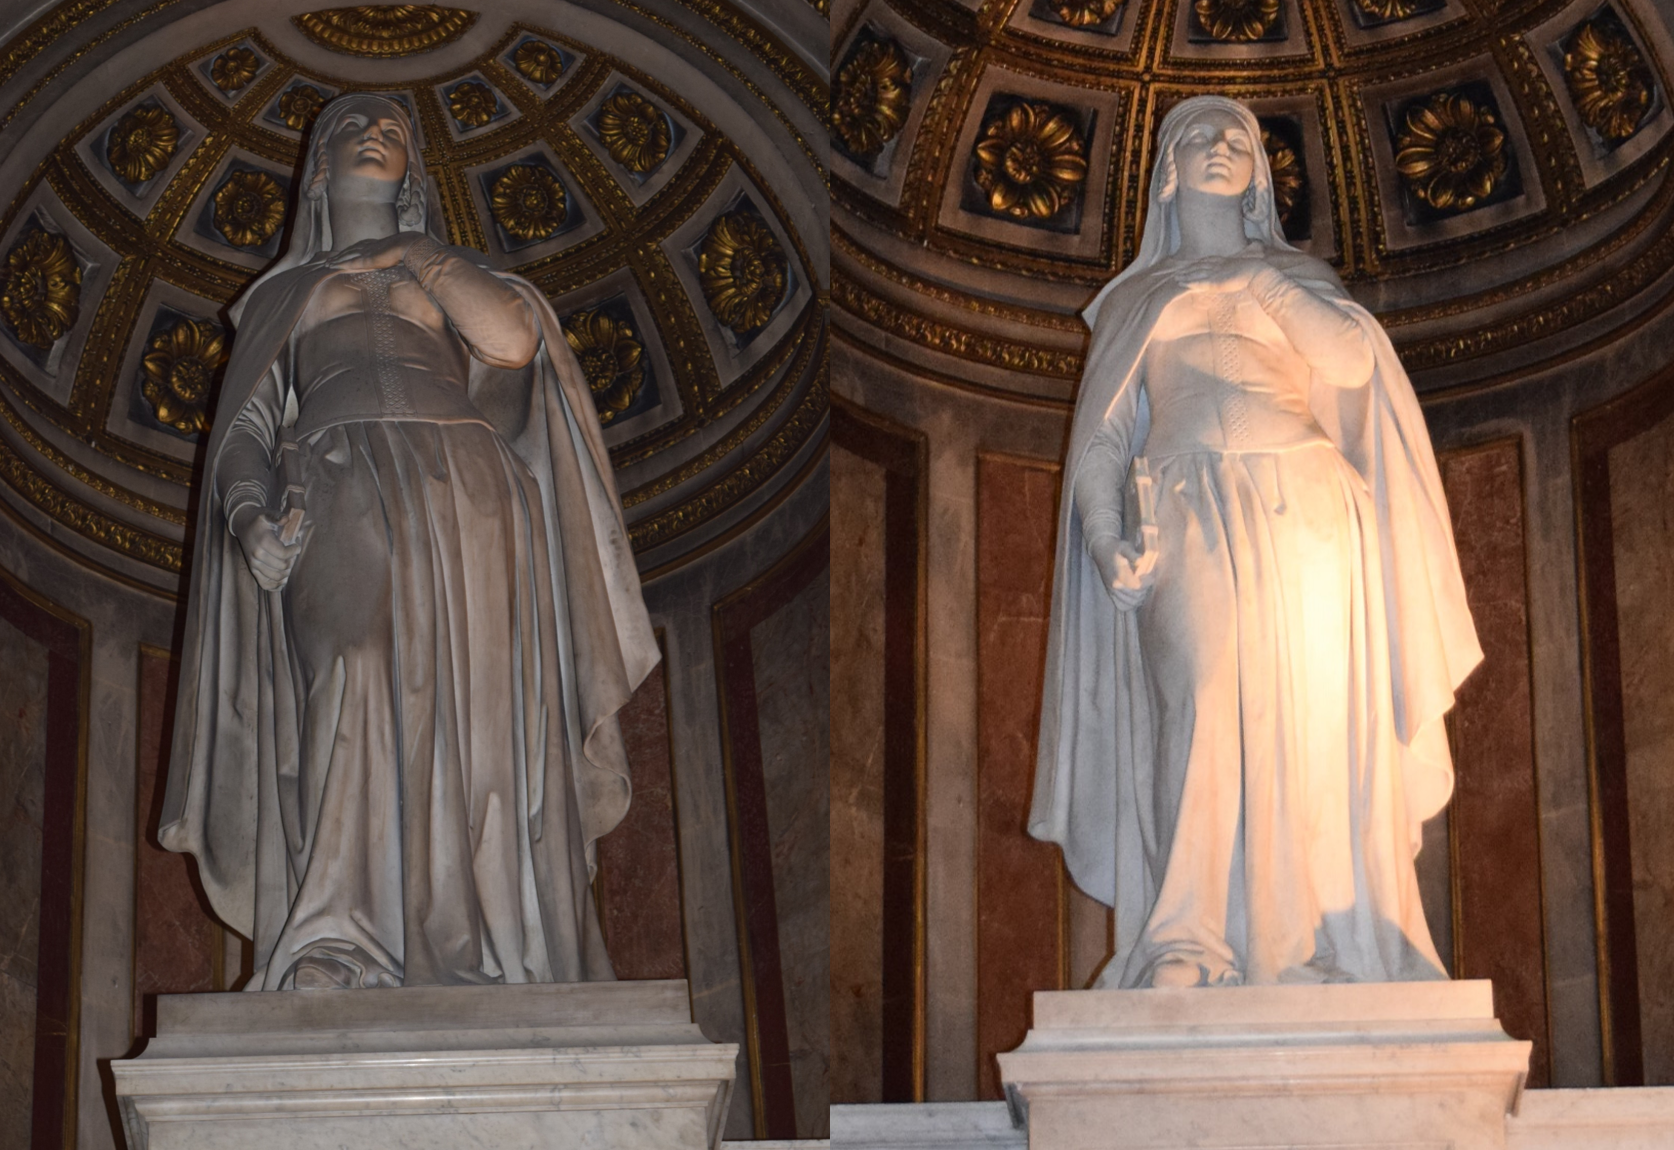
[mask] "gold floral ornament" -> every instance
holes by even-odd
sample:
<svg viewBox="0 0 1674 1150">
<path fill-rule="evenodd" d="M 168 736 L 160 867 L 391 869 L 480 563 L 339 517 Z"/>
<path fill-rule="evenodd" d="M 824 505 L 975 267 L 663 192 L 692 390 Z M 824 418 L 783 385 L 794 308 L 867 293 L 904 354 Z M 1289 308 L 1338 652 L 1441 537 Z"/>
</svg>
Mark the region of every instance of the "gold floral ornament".
<svg viewBox="0 0 1674 1150">
<path fill-rule="evenodd" d="M 173 156 L 179 140 L 178 126 L 173 116 L 163 108 L 155 106 L 142 106 L 133 109 L 121 118 L 107 136 L 106 157 L 115 173 L 130 185 L 143 184 L 161 171 Z"/>
<path fill-rule="evenodd" d="M 1074 28 L 1094 27 L 1104 23 L 1113 17 L 1122 4 L 1122 0 L 1055 0 L 1050 5 L 1051 9 L 1065 25 Z"/>
<path fill-rule="evenodd" d="M 718 319 L 737 334 L 746 334 L 766 324 L 786 293 L 788 278 L 787 261 L 778 240 L 759 218 L 743 210 L 722 214 L 709 228 L 699 251 L 700 282 L 706 301 Z"/>
<path fill-rule="evenodd" d="M 258 247 L 264 244 L 279 230 L 285 215 L 285 194 L 278 182 L 265 173 L 254 171 L 238 171 L 231 174 L 214 195 L 214 224 L 230 244 L 240 247 Z"/>
<path fill-rule="evenodd" d="M 142 360 L 145 378 L 142 387 L 142 395 L 152 406 L 159 421 L 183 433 L 194 434 L 204 431 L 208 423 L 206 410 L 214 377 L 227 360 L 228 354 L 223 333 L 211 323 L 182 319 L 152 339 L 149 351 Z"/>
<path fill-rule="evenodd" d="M 280 117 L 286 125 L 294 130 L 301 131 L 310 126 L 326 101 L 325 93 L 311 85 L 299 84 L 286 91 L 278 98 L 277 109 Z"/>
<path fill-rule="evenodd" d="M 1393 22 L 1406 19 L 1419 13 L 1429 6 L 1422 0 L 1354 0 L 1355 7 L 1366 16 L 1373 20 L 1381 22 Z"/>
<path fill-rule="evenodd" d="M 563 60 L 559 52 L 551 45 L 539 40 L 529 40 L 520 46 L 513 55 L 514 66 L 528 80 L 544 86 L 552 84 L 563 74 Z"/>
<path fill-rule="evenodd" d="M 905 121 L 912 93 L 911 64 L 903 50 L 894 42 L 874 40 L 862 46 L 839 71 L 832 108 L 832 124 L 844 147 L 853 155 L 872 156 L 881 151 L 899 132 Z"/>
<path fill-rule="evenodd" d="M 82 274 L 64 237 L 37 227 L 30 230 L 8 253 L 0 286 L 0 312 L 20 341 L 43 350 L 47 350 L 77 322 Z"/>
<path fill-rule="evenodd" d="M 1194 0 L 1194 11 L 1201 25 L 1212 39 L 1230 42 L 1248 42 L 1260 40 L 1271 31 L 1278 18 L 1282 0 Z"/>
<path fill-rule="evenodd" d="M 490 193 L 490 206 L 494 219 L 510 235 L 520 240 L 531 241 L 549 238 L 567 218 L 567 196 L 561 182 L 545 169 L 532 165 L 518 164 L 508 168 L 495 182 Z"/>
<path fill-rule="evenodd" d="M 630 325 L 596 310 L 588 310 L 567 318 L 563 324 L 567 341 L 577 356 L 595 401 L 601 424 L 608 425 L 631 406 L 643 388 L 644 378 L 643 358 L 644 349 Z"/>
<path fill-rule="evenodd" d="M 986 195 L 991 210 L 1021 219 L 1049 220 L 1070 204 L 1086 179 L 1088 169 L 1082 140 L 1072 119 L 1047 105 L 1020 102 L 988 122 L 975 148 L 976 170 L 973 178 Z"/>
<path fill-rule="evenodd" d="M 449 94 L 449 107 L 452 114 L 461 127 L 467 129 L 479 128 L 491 122 L 498 110 L 498 102 L 492 91 L 483 82 L 468 80 L 456 86 Z"/>
<path fill-rule="evenodd" d="M 213 83 L 224 93 L 230 95 L 243 89 L 253 80 L 260 66 L 260 61 L 254 52 L 244 47 L 234 47 L 216 57 L 211 65 L 210 76 Z"/>
<path fill-rule="evenodd" d="M 630 172 L 643 175 L 653 170 L 667 158 L 671 143 L 671 132 L 667 118 L 658 107 L 637 93 L 624 91 L 609 97 L 600 108 L 597 119 L 598 134 L 610 156 Z"/>
<path fill-rule="evenodd" d="M 1629 36 L 1612 22 L 1595 19 L 1581 25 L 1564 56 L 1564 76 L 1571 95 L 1584 122 L 1610 143 L 1619 143 L 1634 134 L 1651 106 L 1654 82 L 1646 62 Z"/>
<path fill-rule="evenodd" d="M 1457 94 L 1441 93 L 1408 111 L 1397 141 L 1396 165 L 1415 197 L 1436 210 L 1461 212 L 1472 208 L 1493 193 L 1507 171 L 1506 139 L 1492 110 Z"/>
<path fill-rule="evenodd" d="M 1301 164 L 1295 152 L 1282 138 L 1264 129 L 1261 134 L 1261 141 L 1269 161 L 1272 188 L 1276 211 L 1281 223 L 1286 223 L 1299 201 L 1304 182 L 1304 175 Z"/>
<path fill-rule="evenodd" d="M 428 5 L 372 5 L 320 10 L 294 17 L 292 23 L 311 39 L 333 50 L 352 55 L 375 58 L 399 57 L 429 51 L 457 39 L 475 23 L 478 14 L 467 10 Z"/>
</svg>

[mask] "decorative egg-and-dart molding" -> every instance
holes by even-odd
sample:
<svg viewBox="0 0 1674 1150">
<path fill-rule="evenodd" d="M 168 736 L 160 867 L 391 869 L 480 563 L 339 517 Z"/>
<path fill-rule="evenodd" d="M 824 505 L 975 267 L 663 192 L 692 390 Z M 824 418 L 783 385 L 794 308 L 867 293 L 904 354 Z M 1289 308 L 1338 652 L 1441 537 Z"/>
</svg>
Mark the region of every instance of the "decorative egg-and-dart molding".
<svg viewBox="0 0 1674 1150">
<path fill-rule="evenodd" d="M 50 348 L 78 321 L 82 274 L 65 237 L 33 225 L 7 254 L 0 292 L 0 311 L 15 336 L 25 344 L 44 351 Z"/>
<path fill-rule="evenodd" d="M 468 10 L 427 5 L 374 5 L 321 10 L 293 17 L 294 25 L 316 43 L 345 54 L 374 58 L 400 57 L 430 51 L 458 39 L 477 21 L 478 14 Z"/>
<path fill-rule="evenodd" d="M 883 38 L 868 38 L 853 49 L 839 71 L 832 102 L 832 123 L 840 147 L 855 157 L 870 158 L 877 155 L 898 134 L 904 124 L 912 96 L 912 64 L 898 42 Z"/>
<path fill-rule="evenodd" d="M 1479 206 L 1496 192 L 1508 170 L 1507 138 L 1493 109 L 1454 92 L 1439 92 L 1409 109 L 1397 138 L 1396 166 L 1413 196 L 1436 211 L 1464 212 Z"/>
<path fill-rule="evenodd" d="M 261 62 L 254 52 L 245 47 L 235 46 L 217 56 L 211 64 L 210 76 L 213 83 L 224 93 L 231 95 L 246 88 L 259 71 Z"/>
<path fill-rule="evenodd" d="M 514 164 L 498 177 L 490 191 L 490 209 L 496 223 L 515 239 L 527 242 L 545 240 L 557 232 L 565 223 L 569 213 L 568 198 L 562 183 L 546 169 L 532 164 Z"/>
<path fill-rule="evenodd" d="M 784 251 L 773 233 L 754 213 L 740 208 L 722 215 L 711 224 L 699 248 L 699 271 L 704 298 L 716 317 L 736 335 L 747 335 L 765 326 L 788 291 L 788 266 Z"/>
<path fill-rule="evenodd" d="M 608 426 L 633 405 L 644 387 L 644 347 L 630 324 L 599 309 L 589 309 L 565 317 L 562 322 L 567 340 L 578 359 L 593 395 L 601 423 Z"/>
<path fill-rule="evenodd" d="M 987 207 L 995 213 L 1021 220 L 1049 221 L 1078 200 L 1088 173 L 1085 142 L 1071 111 L 1041 102 L 1018 100 L 990 115 L 973 150 L 972 177 L 985 196 Z"/>
<path fill-rule="evenodd" d="M 1583 121 L 1609 145 L 1617 145 L 1634 135 L 1651 111 L 1655 93 L 1655 78 L 1639 49 L 1613 12 L 1608 9 L 1579 25 L 1571 35 L 1563 59 L 1563 75 L 1570 94 Z"/>
<path fill-rule="evenodd" d="M 154 104 L 146 104 L 130 109 L 108 132 L 105 148 L 105 157 L 118 177 L 131 186 L 144 184 L 166 168 L 174 154 L 180 138 L 179 127 L 174 117 L 165 109 Z"/>
<path fill-rule="evenodd" d="M 183 318 L 155 334 L 142 361 L 144 376 L 142 394 L 151 407 L 158 421 L 182 433 L 196 435 L 208 428 L 207 408 L 216 378 L 227 360 L 229 351 L 224 331 L 208 321 Z"/>
<path fill-rule="evenodd" d="M 625 90 L 609 96 L 600 107 L 595 121 L 599 137 L 612 159 L 628 171 L 637 175 L 649 174 L 668 158 L 672 140 L 672 132 L 668 118 L 657 106 L 637 93 Z"/>
</svg>

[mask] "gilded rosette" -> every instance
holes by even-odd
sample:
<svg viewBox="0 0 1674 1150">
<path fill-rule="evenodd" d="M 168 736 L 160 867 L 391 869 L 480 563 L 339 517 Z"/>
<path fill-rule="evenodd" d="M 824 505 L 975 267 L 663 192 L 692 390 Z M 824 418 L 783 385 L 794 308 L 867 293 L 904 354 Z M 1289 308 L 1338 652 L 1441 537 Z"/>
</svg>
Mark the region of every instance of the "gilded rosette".
<svg viewBox="0 0 1674 1150">
<path fill-rule="evenodd" d="M 630 325 L 595 309 L 569 316 L 563 323 L 566 338 L 579 361 L 594 398 L 601 423 L 607 425 L 630 407 L 643 388 L 644 378 L 643 358 L 644 348 Z"/>
<path fill-rule="evenodd" d="M 254 171 L 238 171 L 232 173 L 214 195 L 214 225 L 231 245 L 242 247 L 258 247 L 266 243 L 279 229 L 285 217 L 285 194 L 278 182 L 265 173 Z"/>
<path fill-rule="evenodd" d="M 839 72 L 832 107 L 832 124 L 845 149 L 855 156 L 875 156 L 899 133 L 906 119 L 912 92 L 911 64 L 904 51 L 892 41 L 872 40 L 859 48 Z"/>
<path fill-rule="evenodd" d="M 106 158 L 117 175 L 129 184 L 142 184 L 154 177 L 167 165 L 174 154 L 179 138 L 178 124 L 167 110 L 157 106 L 141 106 L 131 110 L 123 116 L 108 134 L 106 142 Z"/>
<path fill-rule="evenodd" d="M 704 237 L 699 252 L 700 281 L 706 302 L 719 320 L 737 334 L 746 334 L 765 325 L 787 292 L 788 265 L 779 241 L 761 220 L 748 211 L 733 211 L 717 218 Z"/>
<path fill-rule="evenodd" d="M 482 127 L 491 122 L 498 109 L 498 102 L 492 91 L 483 83 L 473 80 L 467 80 L 453 88 L 448 98 L 450 112 L 461 127 L 468 130 Z"/>
<path fill-rule="evenodd" d="M 46 351 L 74 325 L 79 313 L 81 273 L 65 237 L 34 227 L 8 252 L 0 294 L 0 311 L 19 341 Z"/>
<path fill-rule="evenodd" d="M 987 123 L 974 150 L 976 164 L 974 178 L 993 211 L 1021 219 L 1048 220 L 1071 203 L 1086 179 L 1088 169 L 1083 142 L 1071 117 L 1046 105 L 1020 102 Z"/>
<path fill-rule="evenodd" d="M 1619 143 L 1633 135 L 1651 107 L 1655 83 L 1646 61 L 1630 37 L 1613 21 L 1594 19 L 1579 26 L 1564 57 L 1564 79 L 1582 120 L 1608 142 Z"/>
<path fill-rule="evenodd" d="M 301 131 L 310 126 L 327 100 L 322 91 L 309 84 L 298 84 L 280 95 L 277 104 L 278 114 L 285 124 L 294 130 Z"/>
<path fill-rule="evenodd" d="M 542 41 L 530 40 L 521 45 L 513 55 L 513 63 L 519 73 L 532 82 L 545 86 L 554 83 L 563 73 L 563 62 L 560 53 L 552 46 Z"/>
<path fill-rule="evenodd" d="M 1355 7 L 1369 19 L 1380 22 L 1393 22 L 1409 18 L 1423 10 L 1427 6 L 1419 0 L 1353 0 Z"/>
<path fill-rule="evenodd" d="M 1194 0 L 1193 10 L 1205 32 L 1214 40 L 1229 42 L 1250 42 L 1259 40 L 1268 35 L 1277 21 L 1281 8 L 1281 0 Z"/>
<path fill-rule="evenodd" d="M 490 196 L 490 207 L 494 219 L 508 234 L 520 240 L 531 241 L 549 238 L 564 222 L 567 215 L 567 196 L 562 184 L 549 171 L 533 165 L 517 164 L 507 169 L 493 184 Z"/>
<path fill-rule="evenodd" d="M 1277 213 L 1282 223 L 1287 223 L 1300 198 L 1304 182 L 1304 173 L 1298 156 L 1282 138 L 1264 129 L 1261 134 L 1261 141 L 1269 161 L 1271 177 L 1271 186 Z"/>
<path fill-rule="evenodd" d="M 1507 172 L 1506 138 L 1492 110 L 1457 94 L 1441 93 L 1409 110 L 1397 141 L 1396 166 L 1415 197 L 1438 211 L 1466 211 L 1493 194 Z"/>
<path fill-rule="evenodd" d="M 185 433 L 194 434 L 206 429 L 208 422 L 206 410 L 214 377 L 226 361 L 228 354 L 223 333 L 210 323 L 184 319 L 155 335 L 142 361 L 144 374 L 142 394 L 151 405 L 159 422 Z"/>
<path fill-rule="evenodd" d="M 427 5 L 373 5 L 321 10 L 294 17 L 293 24 L 312 40 L 338 52 L 372 58 L 398 57 L 432 50 L 456 39 L 472 26 L 478 14 L 467 10 Z"/>
<path fill-rule="evenodd" d="M 656 105 L 636 93 L 624 91 L 611 96 L 603 102 L 597 115 L 596 126 L 600 139 L 611 158 L 630 172 L 642 175 L 653 170 L 668 157 L 672 138 L 668 119 Z"/>
<path fill-rule="evenodd" d="M 234 47 L 216 57 L 210 67 L 210 78 L 217 88 L 229 95 L 240 91 L 253 80 L 260 66 L 260 61 L 253 51 L 243 47 Z"/>
<path fill-rule="evenodd" d="M 1065 25 L 1074 28 L 1094 27 L 1104 23 L 1113 17 L 1121 6 L 1123 0 L 1055 0 L 1050 5 L 1051 9 Z"/>
</svg>

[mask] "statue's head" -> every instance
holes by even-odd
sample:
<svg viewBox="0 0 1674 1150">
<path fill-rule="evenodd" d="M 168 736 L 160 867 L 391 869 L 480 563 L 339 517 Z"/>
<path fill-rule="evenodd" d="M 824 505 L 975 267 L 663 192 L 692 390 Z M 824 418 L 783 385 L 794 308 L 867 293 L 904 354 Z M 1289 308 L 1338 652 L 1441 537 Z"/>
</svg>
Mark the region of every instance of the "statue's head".
<svg viewBox="0 0 1674 1150">
<path fill-rule="evenodd" d="M 1152 178 L 1153 205 L 1173 204 L 1181 187 L 1209 195 L 1243 195 L 1243 215 L 1257 221 L 1272 208 L 1270 169 L 1261 142 L 1259 125 L 1250 111 L 1236 101 L 1216 96 L 1199 96 L 1181 102 L 1167 113 L 1159 130 L 1157 168 Z"/>
<path fill-rule="evenodd" d="M 334 198 L 369 199 L 396 205 L 402 229 L 423 227 L 424 174 L 407 108 L 393 98 L 367 93 L 352 93 L 330 101 L 317 117 L 310 140 L 305 185 L 307 199 L 324 205 Z"/>
</svg>

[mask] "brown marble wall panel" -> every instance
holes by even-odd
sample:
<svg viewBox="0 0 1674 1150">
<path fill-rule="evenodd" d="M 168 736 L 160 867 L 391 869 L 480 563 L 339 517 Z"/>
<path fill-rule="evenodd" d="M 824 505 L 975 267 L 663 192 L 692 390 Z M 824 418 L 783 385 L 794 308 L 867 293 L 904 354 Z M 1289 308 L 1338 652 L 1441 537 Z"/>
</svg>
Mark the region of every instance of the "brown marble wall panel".
<svg viewBox="0 0 1674 1150">
<path fill-rule="evenodd" d="M 831 494 L 832 567 L 831 574 L 832 650 L 831 855 L 834 880 L 831 885 L 832 991 L 832 1103 L 883 1103 L 884 1067 L 883 949 L 885 709 L 885 469 L 837 442 L 833 444 Z"/>
<path fill-rule="evenodd" d="M 687 977 L 673 756 L 671 751 L 666 664 L 659 663 L 619 714 L 633 788 L 632 801 L 623 822 L 598 843 L 598 907 L 607 948 L 618 979 L 677 979 Z"/>
<path fill-rule="evenodd" d="M 713 624 L 741 966 L 745 997 L 749 1083 L 757 1138 L 791 1139 L 829 1128 L 829 1049 L 817 1046 L 829 1034 L 829 738 L 818 725 L 827 720 L 829 695 L 829 527 L 824 521 L 793 552 L 753 582 L 714 605 Z M 793 642 L 770 624 L 761 639 L 778 647 L 758 666 L 755 650 L 757 629 L 783 611 L 791 611 L 782 627 L 801 637 Z M 795 708 L 815 708 L 816 721 L 792 719 Z M 758 669 L 767 665 L 775 672 L 758 681 Z"/>
<path fill-rule="evenodd" d="M 787 1040 L 798 1138 L 820 1138 L 829 1136 L 831 1003 L 830 930 L 830 776 L 829 772 L 830 610 L 828 579 L 815 577 L 789 600 L 751 629 L 752 655 L 762 752 L 762 767 L 786 1007 Z"/>
<path fill-rule="evenodd" d="M 4 818 L 0 820 L 0 965 L 0 1146 L 10 1150 L 66 1150 L 76 1144 L 82 842 L 90 630 L 86 623 L 32 594 L 0 570 L 0 789 Z"/>
<path fill-rule="evenodd" d="M 1665 600 L 1659 598 L 1671 560 L 1663 523 L 1669 480 L 1665 441 L 1674 415 L 1674 369 L 1666 369 L 1621 396 L 1575 417 L 1572 424 L 1584 646 L 1583 655 L 1593 842 L 1604 1079 L 1607 1085 L 1644 1085 L 1650 1072 L 1668 1074 L 1667 1053 L 1674 1041 L 1664 1006 L 1668 985 L 1641 977 L 1642 962 L 1657 970 L 1669 951 L 1664 889 L 1674 851 L 1668 835 L 1665 747 L 1660 714 L 1670 706 Z M 1626 534 L 1626 547 L 1617 544 L 1618 530 Z M 1659 943 L 1643 945 L 1647 933 Z"/>
<path fill-rule="evenodd" d="M 862 932 L 842 975 L 850 992 L 860 990 L 838 1012 L 871 1039 L 854 1054 L 839 1047 L 848 1089 L 876 1102 L 911 1102 L 925 1100 L 926 1047 L 926 863 L 927 552 L 928 442 L 925 435 L 838 400 L 832 410 L 833 446 L 858 484 L 847 489 L 839 476 L 833 494 L 834 515 L 845 524 L 837 562 L 843 564 L 837 657 L 840 690 L 852 693 L 861 710 L 840 710 L 841 793 L 855 797 L 842 816 L 855 839 L 842 839 L 842 850 L 872 850 L 866 835 L 876 833 L 877 888 L 845 892 L 845 910 Z M 847 880 L 846 854 L 832 856 Z M 865 998 L 872 977 L 877 987 L 875 1001 Z M 847 554 L 850 539 L 863 549 Z"/>
<path fill-rule="evenodd" d="M 1031 799 L 1046 642 L 1060 468 L 1046 461 L 980 454 L 977 472 L 978 807 L 977 815 L 978 1083 L 981 1099 L 1003 1097 L 995 1055 L 1018 1046 L 1028 1030 L 1032 992 L 1063 988 L 1066 976 L 1066 885 L 1058 848 L 1029 838 L 1025 825 Z"/>
<path fill-rule="evenodd" d="M 1628 813 L 1628 837 L 1637 956 L 1638 996 L 1643 1085 L 1674 1086 L 1674 656 L 1674 515 L 1674 418 L 1666 418 L 1609 450 L 1610 500 L 1618 625 L 1623 746 Z"/>
<path fill-rule="evenodd" d="M 157 838 L 165 786 L 174 704 L 169 653 L 141 646 L 139 657 L 135 886 L 134 1035 L 153 1035 L 155 995 L 227 989 L 224 930 L 211 916 L 191 857 L 164 850 Z"/>
<path fill-rule="evenodd" d="M 1470 607 L 1486 659 L 1461 689 L 1449 726 L 1457 781 L 1447 817 L 1452 860 L 1453 974 L 1459 978 L 1485 978 L 1493 981 L 1497 1013 L 1511 1036 L 1534 1042 L 1528 1085 L 1539 1087 L 1551 1082 L 1536 767 L 1534 756 L 1527 576 L 1527 548 L 1520 444 L 1515 440 L 1503 440 L 1446 455 L 1440 463 Z"/>
</svg>

